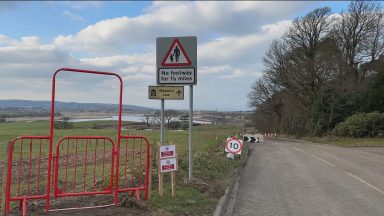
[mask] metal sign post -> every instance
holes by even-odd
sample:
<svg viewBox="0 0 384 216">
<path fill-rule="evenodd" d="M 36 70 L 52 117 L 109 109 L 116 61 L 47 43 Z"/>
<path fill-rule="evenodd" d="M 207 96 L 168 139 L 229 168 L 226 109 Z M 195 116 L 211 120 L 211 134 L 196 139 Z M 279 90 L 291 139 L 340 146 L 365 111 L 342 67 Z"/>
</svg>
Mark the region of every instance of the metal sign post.
<svg viewBox="0 0 384 216">
<path fill-rule="evenodd" d="M 160 133 L 160 144 L 163 145 L 164 143 L 164 99 L 161 99 L 161 118 Z"/>
<path fill-rule="evenodd" d="M 193 116 L 193 85 L 197 84 L 197 36 L 193 36 L 189 37 L 161 37 L 156 39 L 156 50 L 157 80 L 158 85 L 190 85 L 189 108 L 189 182 L 191 182 L 193 177 L 192 174 L 193 165 L 192 142 Z M 162 112 L 161 135 L 161 143 L 163 143 L 164 136 L 163 132 L 164 122 L 163 116 L 164 108 L 164 99 L 162 99 Z"/>
<path fill-rule="evenodd" d="M 190 183 L 193 177 L 192 172 L 193 166 L 192 149 L 192 142 L 193 116 L 193 85 L 190 85 L 189 100 L 190 100 L 189 103 L 189 181 Z"/>
</svg>

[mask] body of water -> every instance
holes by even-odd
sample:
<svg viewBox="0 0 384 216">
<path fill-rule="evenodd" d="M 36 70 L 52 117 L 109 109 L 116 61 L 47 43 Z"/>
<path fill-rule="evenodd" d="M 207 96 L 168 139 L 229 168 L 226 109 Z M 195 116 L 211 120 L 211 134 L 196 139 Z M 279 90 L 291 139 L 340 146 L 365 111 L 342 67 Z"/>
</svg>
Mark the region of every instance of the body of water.
<svg viewBox="0 0 384 216">
<path fill-rule="evenodd" d="M 99 121 L 118 120 L 118 116 L 111 116 L 113 117 L 99 118 L 86 118 L 70 119 L 69 122 L 78 122 L 95 121 Z M 122 121 L 140 122 L 144 122 L 145 121 L 145 117 L 141 115 L 139 116 L 130 115 L 128 116 L 122 116 Z"/>
<path fill-rule="evenodd" d="M 104 121 L 113 120 L 117 121 L 118 120 L 118 116 L 111 116 L 113 117 L 97 118 L 86 118 L 70 119 L 69 122 L 78 122 L 95 121 Z M 145 122 L 145 117 L 141 115 L 130 115 L 128 116 L 122 116 L 122 121 L 139 122 Z M 206 124 L 212 124 L 212 122 L 204 120 L 200 120 L 194 119 L 193 123 Z"/>
</svg>

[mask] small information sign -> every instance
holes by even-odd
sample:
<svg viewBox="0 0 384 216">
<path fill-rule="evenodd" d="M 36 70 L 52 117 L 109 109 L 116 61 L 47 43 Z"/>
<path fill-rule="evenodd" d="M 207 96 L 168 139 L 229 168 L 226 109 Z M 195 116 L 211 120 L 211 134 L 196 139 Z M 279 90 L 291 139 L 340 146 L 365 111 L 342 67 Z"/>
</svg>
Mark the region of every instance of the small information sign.
<svg viewBox="0 0 384 216">
<path fill-rule="evenodd" d="M 168 172 L 172 172 L 177 170 L 177 162 L 176 158 L 171 158 L 167 159 L 162 159 L 160 162 L 160 172 L 163 173 Z"/>
<path fill-rule="evenodd" d="M 157 99 L 176 100 L 183 100 L 184 98 L 184 86 L 149 86 L 148 89 L 148 98 L 151 99 Z"/>
<path fill-rule="evenodd" d="M 160 158 L 160 159 L 164 159 L 169 158 L 176 157 L 176 149 L 175 145 L 169 145 L 167 146 L 160 146 L 160 152 L 159 150 L 160 156 L 159 154 Z"/>
</svg>

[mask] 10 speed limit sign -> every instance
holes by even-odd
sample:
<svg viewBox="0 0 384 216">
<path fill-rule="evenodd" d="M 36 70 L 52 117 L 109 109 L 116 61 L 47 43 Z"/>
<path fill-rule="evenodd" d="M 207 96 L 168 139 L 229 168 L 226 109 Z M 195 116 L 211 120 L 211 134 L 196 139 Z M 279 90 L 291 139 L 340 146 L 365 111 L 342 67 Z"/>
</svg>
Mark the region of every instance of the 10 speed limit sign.
<svg viewBox="0 0 384 216">
<path fill-rule="evenodd" d="M 243 146 L 243 142 L 240 140 L 236 138 L 227 138 L 227 140 L 225 148 L 225 152 L 228 152 L 233 154 L 236 155 L 238 154 L 239 156 L 241 153 L 241 151 Z"/>
</svg>

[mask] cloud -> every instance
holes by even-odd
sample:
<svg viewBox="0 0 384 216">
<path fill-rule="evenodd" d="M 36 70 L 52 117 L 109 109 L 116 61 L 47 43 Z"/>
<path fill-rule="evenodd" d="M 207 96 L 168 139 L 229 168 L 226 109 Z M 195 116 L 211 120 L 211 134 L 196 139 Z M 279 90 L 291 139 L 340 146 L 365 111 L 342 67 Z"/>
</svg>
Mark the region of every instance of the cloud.
<svg viewBox="0 0 384 216">
<path fill-rule="evenodd" d="M 0 61 L 2 65 L 0 72 L 2 78 L 0 80 L 0 87 L 2 94 L 2 98 L 15 98 L 30 99 L 49 100 L 51 91 L 51 81 L 53 73 L 58 69 L 62 67 L 114 72 L 119 74 L 123 79 L 126 86 L 131 91 L 135 88 L 140 88 L 154 82 L 155 78 L 155 53 L 141 53 L 137 54 L 87 58 L 76 58 L 72 56 L 65 50 L 59 48 L 52 44 L 42 44 L 40 38 L 36 36 L 32 36 L 24 37 L 19 40 L 13 39 L 4 35 L 0 35 Z M 64 73 L 60 73 L 57 78 L 57 89 L 58 99 L 66 101 L 95 102 L 101 102 L 114 103 L 116 102 L 112 96 L 119 92 L 116 90 L 117 84 L 116 79 L 110 79 L 100 76 Z M 140 104 L 140 98 L 135 101 L 131 101 L 131 103 Z M 143 94 L 142 90 L 139 94 Z"/>
<path fill-rule="evenodd" d="M 57 46 L 78 50 L 92 52 L 120 52 L 129 46 L 128 44 L 137 44 L 154 43 L 156 37 L 174 35 L 197 35 L 202 42 L 210 40 L 210 35 L 215 34 L 226 36 L 238 36 L 262 31 L 261 26 L 278 21 L 295 11 L 298 11 L 310 3 L 303 2 L 221 2 L 211 1 L 207 2 L 196 1 L 192 2 L 154 2 L 152 6 L 148 8 L 144 14 L 134 17 L 119 17 L 103 20 L 88 26 L 75 34 L 63 35 L 59 35 L 54 41 Z"/>
<path fill-rule="evenodd" d="M 8 46 L 14 42 L 12 39 L 4 35 L 1 35 L 0 33 L 0 47 L 7 46 Z"/>
<path fill-rule="evenodd" d="M 232 67 L 228 65 L 218 65 L 220 66 L 215 66 L 211 67 L 207 66 L 200 67 L 199 72 L 201 74 L 213 74 L 222 73 L 224 71 L 228 71 L 232 69 Z"/>
<path fill-rule="evenodd" d="M 153 101 L 147 100 L 147 86 L 156 84 L 156 56 L 154 48 L 141 51 L 134 53 L 100 56 L 96 54 L 81 58 L 76 58 L 70 54 L 68 48 L 63 48 L 55 43 L 43 44 L 39 37 L 34 36 L 24 37 L 19 40 L 12 39 L 4 35 L 0 35 L 0 61 L 4 63 L 1 71 L 3 78 L 0 84 L 8 86 L 16 79 L 20 79 L 14 87 L 25 90 L 27 85 L 38 93 L 31 99 L 49 99 L 51 77 L 54 71 L 61 67 L 70 67 L 115 72 L 121 75 L 124 81 L 125 89 L 124 93 L 127 98 L 124 102 L 145 106 L 152 106 Z M 204 95 L 210 91 L 211 102 L 202 102 L 202 107 L 211 108 L 215 105 L 220 106 L 230 106 L 220 100 L 226 99 L 221 96 L 223 88 L 232 90 L 225 90 L 228 98 L 235 91 L 237 95 L 246 95 L 251 84 L 256 77 L 255 73 L 261 69 L 260 59 L 272 39 L 280 36 L 290 24 L 290 20 L 285 20 L 275 23 L 261 26 L 259 32 L 235 36 L 223 36 L 198 44 L 198 83 L 196 97 L 204 101 Z M 99 102 L 115 102 L 114 98 L 109 98 L 107 94 L 114 95 L 117 87 L 115 80 L 107 81 L 98 77 L 62 75 L 59 80 L 60 99 L 66 101 Z M 20 91 L 7 92 L 15 98 L 29 98 L 31 94 L 24 94 Z M 184 101 L 180 103 L 170 103 L 175 107 L 187 106 Z M 98 95 L 92 98 L 88 95 Z M 242 106 L 239 101 L 236 106 Z M 34 85 L 28 85 L 32 81 Z M 212 105 L 207 105 L 215 101 Z M 243 106 L 246 107 L 246 101 Z"/>
<path fill-rule="evenodd" d="M 232 71 L 234 72 L 228 75 L 224 75 L 219 77 L 221 79 L 231 79 L 241 77 L 245 74 L 240 70 L 234 70 L 236 71 Z"/>
<path fill-rule="evenodd" d="M 101 6 L 103 2 L 101 1 L 65 1 L 61 2 L 57 2 L 55 3 L 60 3 L 70 7 L 70 8 L 78 10 L 82 10 L 87 9 L 91 7 L 99 7 Z"/>
<path fill-rule="evenodd" d="M 104 57 L 86 58 L 80 59 L 80 61 L 83 65 L 96 66 L 100 68 L 104 68 L 107 70 L 112 70 L 117 71 L 120 73 L 124 80 L 147 81 L 153 80 L 155 76 L 156 69 L 155 62 L 155 53 L 142 53 L 144 54 L 122 55 Z"/>
<path fill-rule="evenodd" d="M 53 72 L 60 67 L 67 67 L 114 72 L 120 74 L 124 81 L 124 103 L 153 107 L 158 107 L 156 102 L 147 99 L 147 86 L 156 84 L 156 58 L 155 41 L 156 37 L 178 35 L 196 35 L 198 39 L 198 62 L 197 77 L 198 83 L 194 90 L 195 106 L 199 109 L 246 109 L 247 103 L 246 96 L 253 82 L 261 73 L 263 66 L 261 60 L 272 39 L 279 38 L 291 24 L 291 15 L 311 3 L 301 2 L 259 2 L 245 1 L 238 2 L 194 1 L 188 2 L 156 1 L 140 15 L 133 17 L 116 17 L 99 21 L 71 34 L 58 34 L 51 42 L 45 43 L 36 36 L 29 36 L 15 39 L 5 35 L 0 35 L 0 58 L 1 66 L 0 92 L 8 98 L 40 99 L 49 100 L 51 79 Z M 60 100 L 86 102 L 116 102 L 114 97 L 118 88 L 115 79 L 107 79 L 97 76 L 83 76 L 63 74 L 59 77 Z M 188 108 L 188 100 L 167 102 L 167 108 Z M 73 2 L 58 3 L 57 4 L 66 4 L 68 13 L 62 15 L 70 18 L 73 10 L 67 7 Z"/>
<path fill-rule="evenodd" d="M 65 17 L 67 17 L 74 21 L 78 22 L 82 22 L 86 21 L 82 16 L 72 13 L 66 10 L 62 12 L 62 15 Z"/>
<path fill-rule="evenodd" d="M 238 66 L 238 67 L 251 64 L 255 66 L 255 59 L 261 59 L 265 51 L 273 39 L 280 37 L 291 24 L 291 20 L 285 20 L 275 23 L 261 26 L 262 31 L 261 32 L 239 36 L 219 37 L 215 39 L 198 46 L 198 64 L 206 66 L 211 65 L 217 66 L 223 63 L 229 64 L 233 67 Z"/>
</svg>

